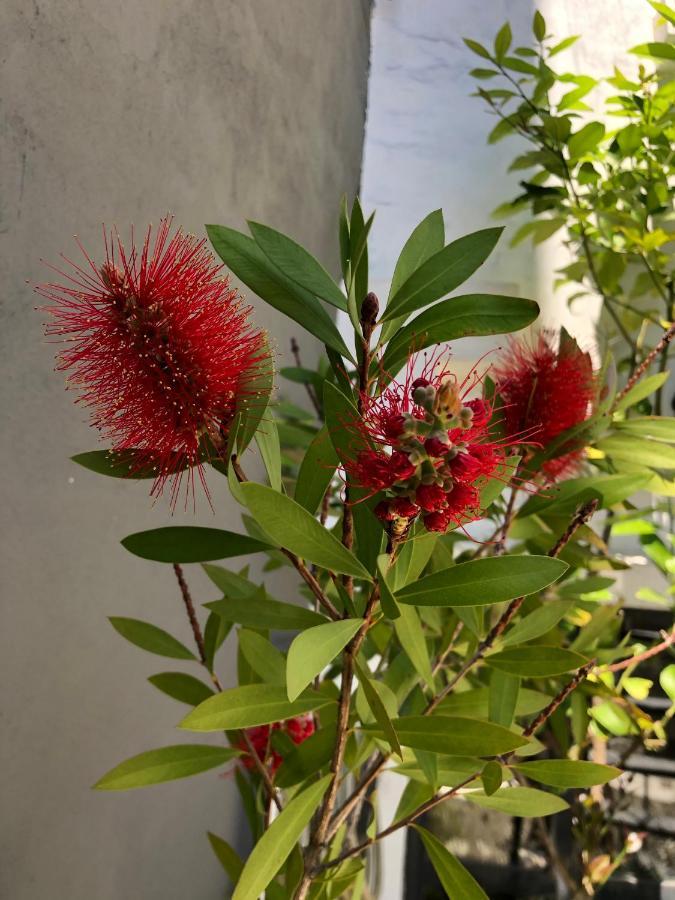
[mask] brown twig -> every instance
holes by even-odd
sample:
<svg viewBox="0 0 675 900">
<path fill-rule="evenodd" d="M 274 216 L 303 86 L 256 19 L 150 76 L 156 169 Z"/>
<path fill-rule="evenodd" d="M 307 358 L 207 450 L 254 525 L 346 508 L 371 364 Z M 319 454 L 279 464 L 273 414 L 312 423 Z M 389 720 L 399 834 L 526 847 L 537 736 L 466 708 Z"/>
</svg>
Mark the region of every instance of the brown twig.
<svg viewBox="0 0 675 900">
<path fill-rule="evenodd" d="M 649 368 L 654 360 L 669 344 L 675 335 L 675 324 L 672 324 L 664 334 L 655 346 L 634 371 L 624 387 L 617 395 L 614 402 L 614 408 L 619 401 L 623 399 L 626 395 L 642 377 Z"/>
<path fill-rule="evenodd" d="M 174 563 L 173 568 L 181 593 L 198 651 L 201 663 L 205 665 L 207 660 L 203 635 L 197 617 L 193 601 L 180 564 Z"/>
<path fill-rule="evenodd" d="M 602 672 L 614 672 L 621 671 L 659 654 L 670 647 L 675 643 L 675 629 L 668 634 L 661 632 L 664 639 L 659 643 L 641 653 L 616 663 L 599 667 Z"/>
<path fill-rule="evenodd" d="M 577 671 L 573 677 L 551 701 L 523 731 L 523 736 L 530 737 L 549 719 L 561 705 L 586 677 L 596 664 L 596 660 L 594 659 L 588 662 Z"/>
</svg>

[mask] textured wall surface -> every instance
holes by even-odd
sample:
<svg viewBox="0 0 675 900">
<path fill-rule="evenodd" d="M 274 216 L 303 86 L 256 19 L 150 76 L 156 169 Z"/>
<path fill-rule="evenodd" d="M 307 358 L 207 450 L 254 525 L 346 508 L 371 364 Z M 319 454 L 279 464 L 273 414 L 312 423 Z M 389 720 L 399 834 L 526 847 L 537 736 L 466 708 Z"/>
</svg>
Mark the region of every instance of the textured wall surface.
<svg viewBox="0 0 675 900">
<path fill-rule="evenodd" d="M 97 794 L 88 786 L 113 765 L 136 752 L 187 739 L 172 729 L 185 709 L 147 684 L 147 675 L 181 667 L 139 651 L 116 635 L 104 617 L 114 613 L 158 622 L 186 642 L 190 639 L 171 570 L 130 557 L 118 544 L 126 533 L 171 522 L 166 503 L 149 504 L 145 486 L 98 478 L 68 462 L 70 454 L 96 447 L 96 438 L 52 371 L 52 351 L 41 338 L 41 317 L 25 281 L 46 279 L 39 257 L 54 261 L 62 251 L 72 256 L 74 232 L 97 252 L 101 221 L 143 227 L 169 209 L 185 227 L 200 233 L 205 221 L 242 226 L 245 217 L 263 220 L 294 235 L 334 269 L 337 261 L 336 218 L 340 193 L 354 194 L 359 180 L 369 46 L 369 4 L 364 0 L 219 0 L 142 0 L 69 0 L 62 2 L 7 0 L 1 11 L 3 95 L 1 249 L 3 319 L 0 330 L 3 478 L 2 613 L 2 850 L 0 895 L 15 900 L 135 900 L 222 897 L 224 880 L 204 837 L 207 828 L 239 842 L 244 840 L 233 782 L 211 773 L 194 780 L 127 794 Z M 238 516 L 221 484 L 214 483 L 216 518 L 202 502 L 197 522 L 235 528 Z M 303 334 L 257 301 L 257 322 L 268 328 L 285 354 L 291 334 Z M 215 600 L 217 593 L 198 572 L 190 574 L 198 601 Z M 231 678 L 233 661 L 225 659 L 220 675 Z M 177 512 L 174 523 L 195 519 Z M 306 337 L 307 356 L 315 351 Z"/>
</svg>

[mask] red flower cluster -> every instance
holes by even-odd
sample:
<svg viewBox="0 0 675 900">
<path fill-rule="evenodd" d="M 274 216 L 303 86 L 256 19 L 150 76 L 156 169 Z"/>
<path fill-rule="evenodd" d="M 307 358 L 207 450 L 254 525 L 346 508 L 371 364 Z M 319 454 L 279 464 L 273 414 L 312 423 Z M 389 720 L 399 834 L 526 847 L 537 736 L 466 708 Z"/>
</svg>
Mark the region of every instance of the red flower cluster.
<svg viewBox="0 0 675 900">
<path fill-rule="evenodd" d="M 502 405 L 501 413 L 506 431 L 511 440 L 525 443 L 529 440 L 538 444 L 545 449 L 565 431 L 586 421 L 592 413 L 597 395 L 597 385 L 590 355 L 581 351 L 576 342 L 563 329 L 557 347 L 553 334 L 542 331 L 530 345 L 522 341 L 510 341 L 508 348 L 494 368 L 492 373 Z M 543 473 L 551 481 L 572 476 L 577 473 L 584 457 L 583 449 L 572 440 L 558 448 L 558 455 L 544 462 L 542 466 Z"/>
<path fill-rule="evenodd" d="M 429 531 L 445 532 L 450 524 L 460 525 L 480 517 L 480 486 L 504 461 L 504 448 L 490 440 L 488 430 L 491 408 L 481 399 L 464 400 L 480 379 L 473 372 L 461 385 L 438 359 L 431 358 L 418 378 L 414 376 L 414 359 L 410 359 L 404 381 L 391 383 L 378 397 L 362 397 L 363 415 L 361 421 L 352 425 L 358 434 L 361 446 L 368 443 L 368 449 L 361 449 L 346 468 L 354 483 L 373 492 L 386 491 L 387 497 L 376 506 L 375 513 L 385 523 L 409 520 L 421 515 L 425 526 Z"/>
<path fill-rule="evenodd" d="M 64 282 L 40 285 L 35 289 L 51 302 L 47 309 L 53 319 L 45 331 L 67 344 L 58 359 L 58 370 L 71 370 L 69 382 L 81 391 L 81 400 L 92 410 L 92 422 L 112 444 L 113 451 L 135 450 L 134 467 L 151 469 L 157 474 L 151 493 L 160 494 L 168 478 L 172 477 L 172 504 L 176 501 L 184 469 L 197 465 L 202 484 L 204 480 L 200 459 L 206 441 L 218 446 L 264 350 L 263 334 L 250 325 L 249 314 L 206 246 L 206 242 L 178 231 L 170 239 L 171 217 L 163 218 L 151 247 L 151 227 L 140 249 L 125 249 L 117 233 L 104 234 L 106 258 L 102 266 L 95 263 L 80 246 L 87 262 L 83 267 L 64 258 L 70 269 L 56 270 Z M 194 476 L 190 474 L 188 490 L 194 487 Z"/>
<path fill-rule="evenodd" d="M 246 733 L 259 759 L 266 764 L 271 774 L 276 772 L 282 761 L 282 757 L 271 745 L 271 735 L 273 731 L 280 730 L 286 733 L 296 745 L 301 744 L 314 733 L 315 729 L 314 719 L 311 715 L 297 717 L 281 722 L 277 722 L 270 725 L 257 726 L 246 729 Z M 255 764 L 249 752 L 242 759 L 244 766 L 249 769 L 253 769 Z M 242 740 L 237 745 L 239 749 L 248 750 L 246 743 Z"/>
</svg>

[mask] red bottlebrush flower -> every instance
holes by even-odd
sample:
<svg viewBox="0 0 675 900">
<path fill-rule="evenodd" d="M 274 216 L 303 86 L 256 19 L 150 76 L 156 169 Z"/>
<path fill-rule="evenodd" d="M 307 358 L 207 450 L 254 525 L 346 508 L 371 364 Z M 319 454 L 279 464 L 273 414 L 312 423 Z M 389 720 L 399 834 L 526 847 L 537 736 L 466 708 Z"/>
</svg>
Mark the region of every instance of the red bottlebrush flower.
<svg viewBox="0 0 675 900">
<path fill-rule="evenodd" d="M 141 248 L 126 249 L 116 232 L 105 234 L 105 262 L 97 265 L 79 245 L 87 260 L 84 268 L 66 259 L 68 271 L 57 270 L 64 282 L 39 285 L 36 290 L 51 302 L 45 309 L 53 316 L 45 331 L 67 344 L 58 357 L 58 370 L 70 371 L 69 383 L 80 391 L 80 400 L 91 409 L 92 424 L 101 431 L 117 453 L 134 449 L 137 468 L 152 467 L 157 474 L 151 494 L 160 494 L 167 480 L 172 477 L 172 504 L 176 501 L 184 468 L 198 465 L 200 479 L 205 482 L 199 456 L 205 439 L 218 446 L 233 415 L 238 400 L 246 395 L 247 383 L 264 355 L 263 333 L 253 328 L 249 320 L 250 309 L 244 306 L 203 241 L 178 231 L 170 239 L 171 217 L 163 218 L 152 243 L 150 227 Z"/>
<path fill-rule="evenodd" d="M 277 722 L 270 725 L 257 726 L 246 729 L 246 734 L 254 750 L 260 761 L 266 764 L 270 774 L 274 774 L 281 764 L 283 760 L 281 756 L 271 745 L 271 735 L 273 731 L 278 730 L 284 731 L 296 745 L 301 744 L 315 732 L 315 726 L 313 717 L 308 715 L 296 717 L 282 722 Z M 255 765 L 245 741 L 243 739 L 236 744 L 237 748 L 246 751 L 246 755 L 240 760 L 247 769 L 253 770 Z"/>
<path fill-rule="evenodd" d="M 404 381 L 392 381 L 378 396 L 362 395 L 361 400 L 362 417 L 357 421 L 343 423 L 357 436 L 359 449 L 354 452 L 354 459 L 345 463 L 345 470 L 353 484 L 374 494 L 384 490 L 385 498 L 375 508 L 375 515 L 387 525 L 398 519 L 412 519 L 421 514 L 428 530 L 445 531 L 451 523 L 460 525 L 479 517 L 479 495 L 474 485 L 489 478 L 503 462 L 505 457 L 503 446 L 493 442 L 487 430 L 492 408 L 485 401 L 464 399 L 480 380 L 474 371 L 461 383 L 441 364 L 438 357 L 431 357 L 419 376 L 414 375 L 415 360 L 410 358 Z"/>
<path fill-rule="evenodd" d="M 563 432 L 586 421 L 592 413 L 597 393 L 596 379 L 589 354 L 581 351 L 576 342 L 563 331 L 557 347 L 551 332 L 541 332 L 532 345 L 519 341 L 511 341 L 507 351 L 496 365 L 493 374 L 497 392 L 503 404 L 502 415 L 507 434 L 515 442 L 535 442 L 545 449 Z M 571 445 L 566 453 L 564 444 L 560 455 L 543 463 L 542 470 L 550 481 L 577 473 L 583 458 L 583 450 Z"/>
</svg>

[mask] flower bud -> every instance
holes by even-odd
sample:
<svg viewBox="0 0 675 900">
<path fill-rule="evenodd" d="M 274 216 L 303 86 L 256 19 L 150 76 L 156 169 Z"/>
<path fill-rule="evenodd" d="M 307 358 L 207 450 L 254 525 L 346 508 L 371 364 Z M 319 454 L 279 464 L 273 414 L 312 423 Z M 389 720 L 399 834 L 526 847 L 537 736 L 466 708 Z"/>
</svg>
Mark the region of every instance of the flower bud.
<svg viewBox="0 0 675 900">
<path fill-rule="evenodd" d="M 376 324 L 379 311 L 379 302 L 375 293 L 369 292 L 362 303 L 360 316 L 362 324 L 368 326 L 372 329 Z"/>
<path fill-rule="evenodd" d="M 442 383 L 437 393 L 434 405 L 434 412 L 445 417 L 453 417 L 459 415 L 462 406 L 459 394 L 459 389 L 455 380 L 448 379 Z"/>
</svg>

